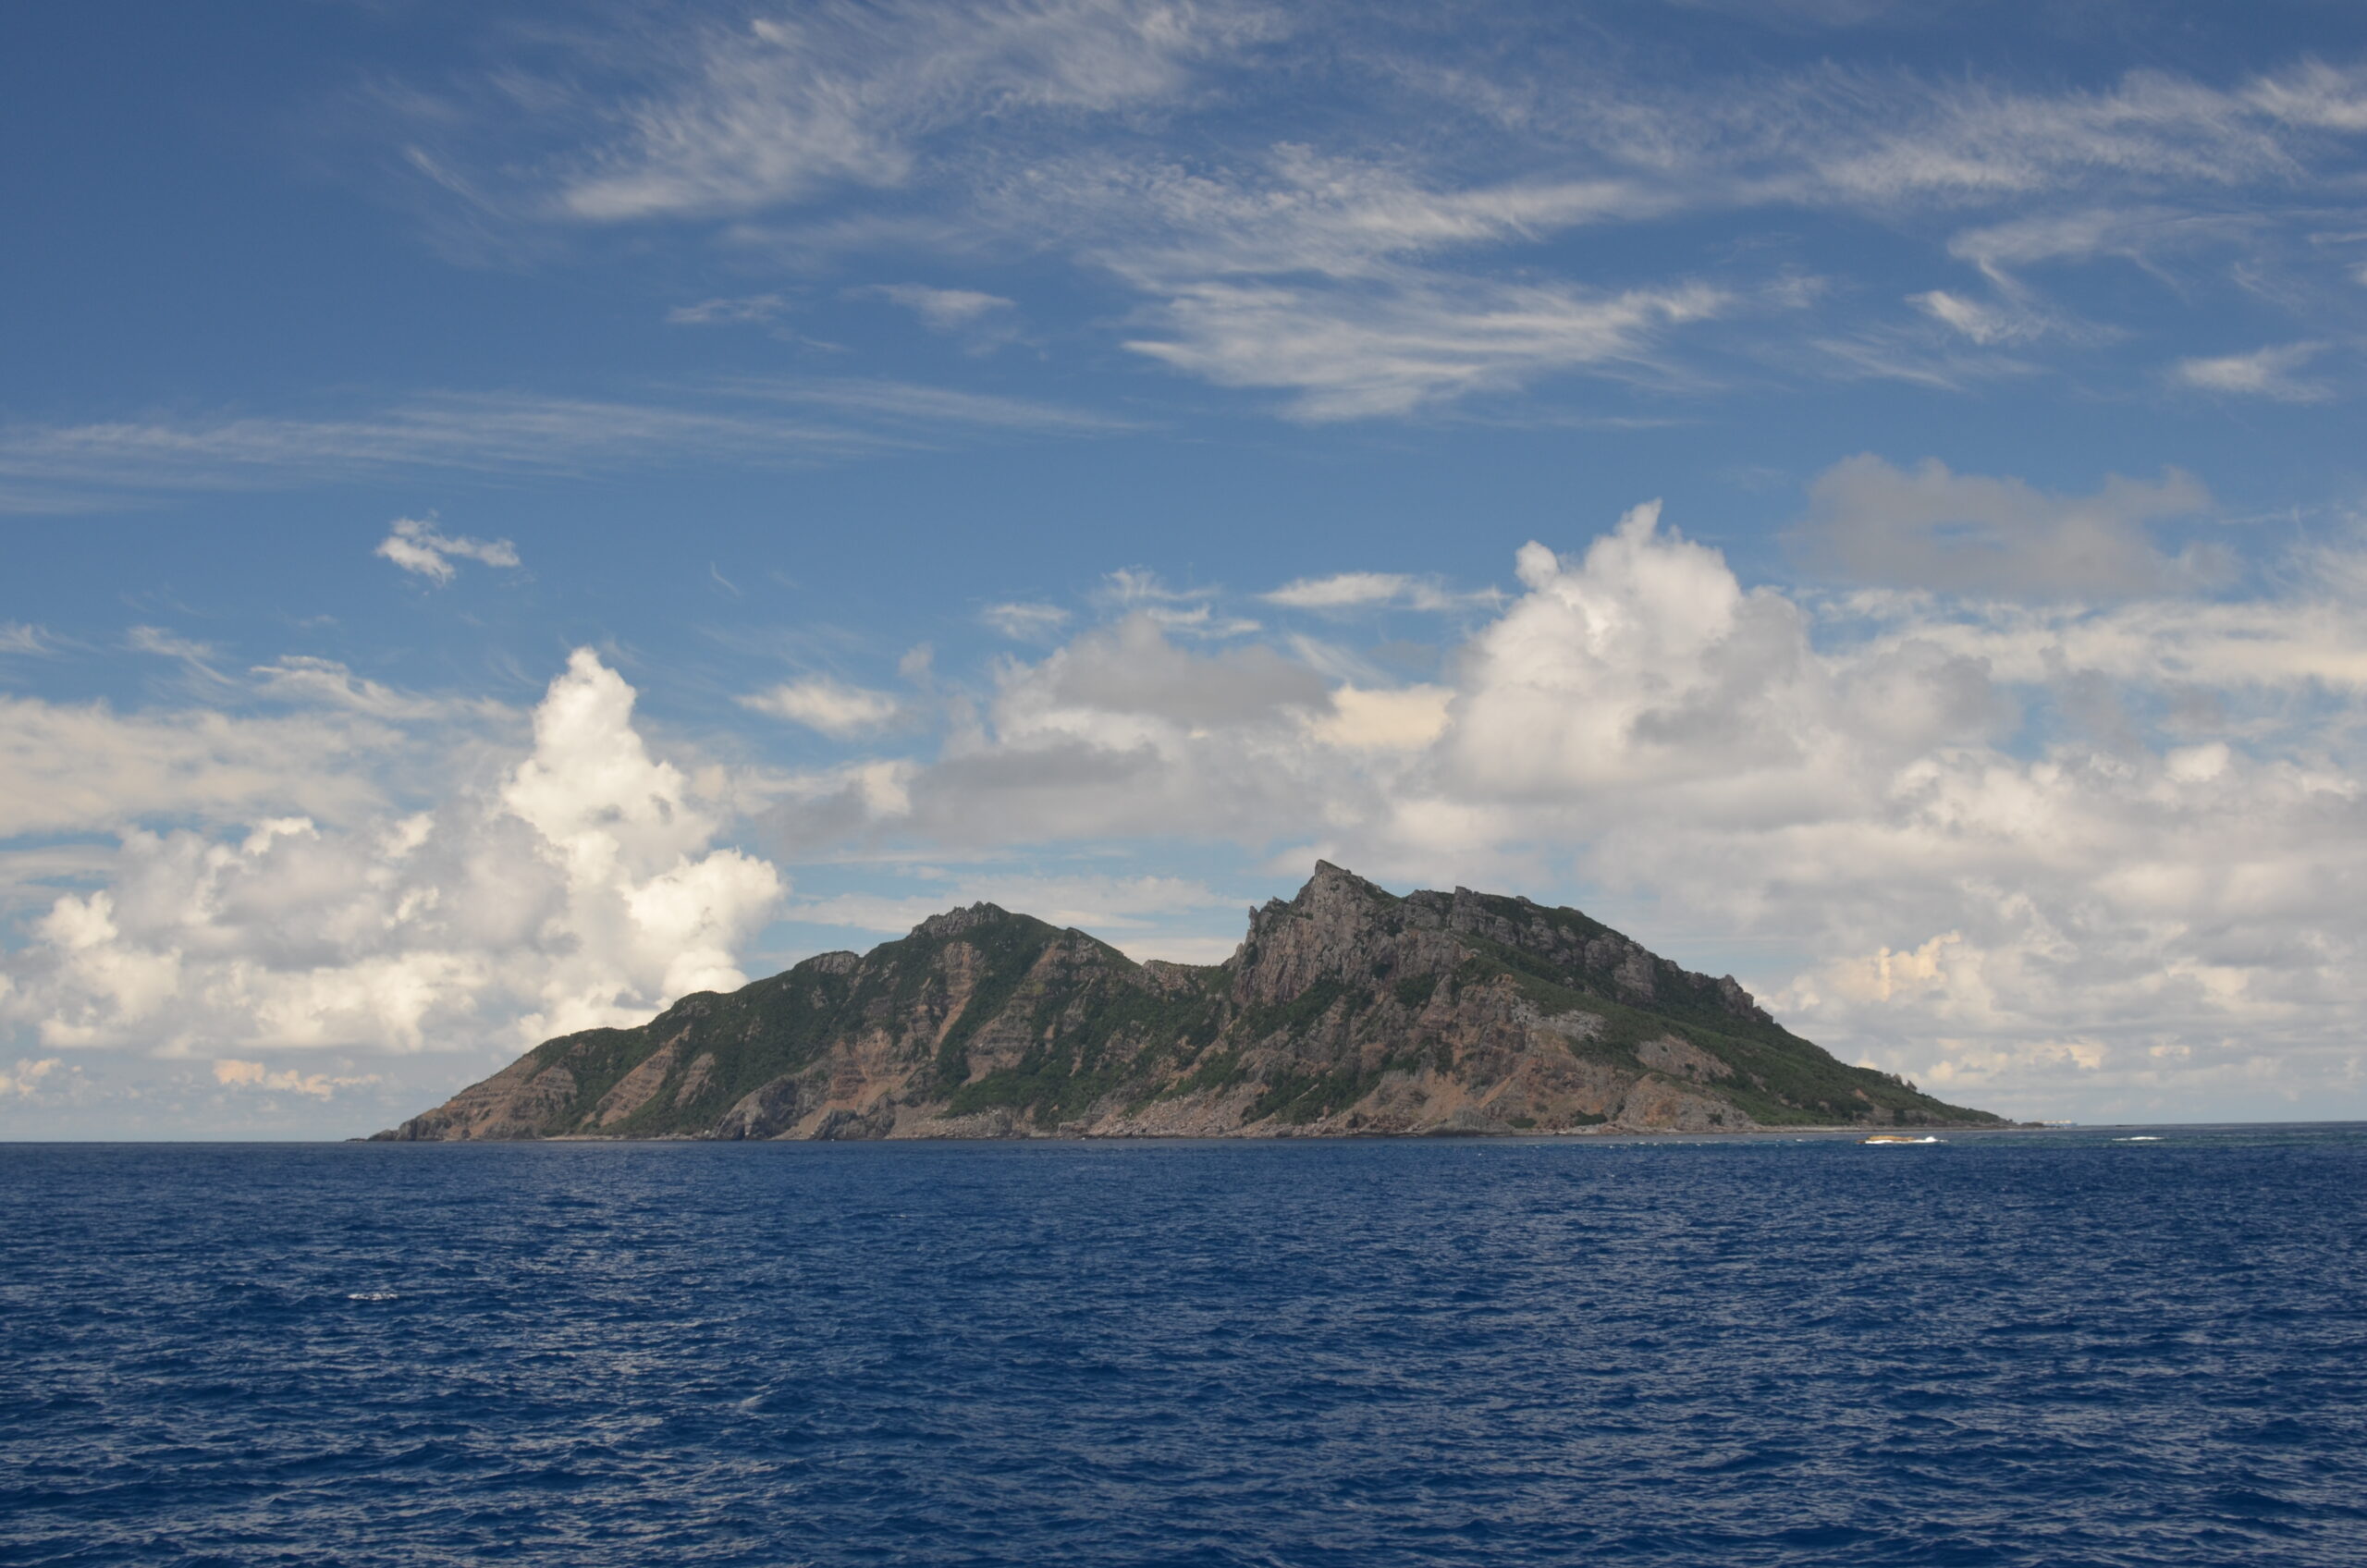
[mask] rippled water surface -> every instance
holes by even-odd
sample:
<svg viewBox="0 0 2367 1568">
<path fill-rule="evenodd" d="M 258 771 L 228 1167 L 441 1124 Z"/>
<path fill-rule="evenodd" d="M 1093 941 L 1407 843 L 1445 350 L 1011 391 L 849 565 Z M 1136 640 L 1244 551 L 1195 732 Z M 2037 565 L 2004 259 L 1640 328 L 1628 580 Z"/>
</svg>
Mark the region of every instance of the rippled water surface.
<svg viewBox="0 0 2367 1568">
<path fill-rule="evenodd" d="M 2367 1563 L 2367 1128 L 1982 1135 L 1907 1150 L 1822 1141 L 711 1145 L 0 1146 L 0 1561 L 8 1563 L 1064 1564 Z"/>
</svg>

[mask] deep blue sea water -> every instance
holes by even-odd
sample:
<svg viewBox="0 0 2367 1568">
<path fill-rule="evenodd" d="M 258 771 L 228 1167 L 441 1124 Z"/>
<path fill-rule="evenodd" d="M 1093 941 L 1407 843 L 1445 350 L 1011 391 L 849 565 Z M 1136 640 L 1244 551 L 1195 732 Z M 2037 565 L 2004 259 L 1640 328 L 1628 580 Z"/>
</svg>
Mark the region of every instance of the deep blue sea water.
<svg viewBox="0 0 2367 1568">
<path fill-rule="evenodd" d="M 188 1564 L 2367 1564 L 2367 1127 L 1993 1134 L 1899 1150 L 1819 1140 L 1098 1144 L 0 1146 L 0 1562 Z"/>
</svg>

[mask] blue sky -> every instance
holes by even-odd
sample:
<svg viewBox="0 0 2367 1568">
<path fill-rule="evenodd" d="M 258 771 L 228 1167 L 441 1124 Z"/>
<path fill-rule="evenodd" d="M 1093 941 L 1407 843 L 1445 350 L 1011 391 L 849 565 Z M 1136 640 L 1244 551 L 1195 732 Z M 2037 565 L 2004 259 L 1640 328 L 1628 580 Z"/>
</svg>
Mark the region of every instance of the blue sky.
<svg viewBox="0 0 2367 1568">
<path fill-rule="evenodd" d="M 1576 4 L 1536 6 L 1033 4 L 558 6 L 294 0 L 240 9 L 108 4 L 16 9 L 0 56 L 0 1135 L 325 1135 L 386 1125 L 558 1028 L 619 1021 L 981 896 L 1094 930 L 1141 954 L 1212 961 L 1322 853 L 1397 888 L 1463 883 L 1579 904 L 1692 965 L 1735 973 L 1805 1035 L 1974 1105 L 2079 1120 L 2361 1114 L 2360 696 L 2367 663 L 2359 404 L 2367 328 L 2367 43 L 2349 5 Z"/>
</svg>

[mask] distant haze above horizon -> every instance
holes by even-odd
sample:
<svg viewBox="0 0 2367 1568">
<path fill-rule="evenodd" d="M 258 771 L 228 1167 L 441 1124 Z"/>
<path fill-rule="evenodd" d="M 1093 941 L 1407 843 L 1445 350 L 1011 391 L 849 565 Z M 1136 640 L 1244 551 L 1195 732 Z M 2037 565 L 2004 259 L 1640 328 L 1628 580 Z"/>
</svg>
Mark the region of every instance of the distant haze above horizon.
<svg viewBox="0 0 2367 1568">
<path fill-rule="evenodd" d="M 622 1023 L 984 899 L 1156 957 L 1212 963 L 1322 856 L 1399 890 L 1463 886 L 1577 907 L 1694 970 L 1734 974 L 1788 1027 L 1839 1055 L 2007 1116 L 2086 1121 L 2367 1118 L 2361 689 L 2367 689 L 2367 36 L 2335 0 L 2011 7 L 1850 0 L 1459 6 L 1070 1 L 705 5 L 300 0 L 222 8 L 96 1 L 13 10 L 0 29 L 0 160 L 11 231 L 0 265 L 0 1137 L 342 1135 L 393 1124 L 552 1034 Z"/>
</svg>

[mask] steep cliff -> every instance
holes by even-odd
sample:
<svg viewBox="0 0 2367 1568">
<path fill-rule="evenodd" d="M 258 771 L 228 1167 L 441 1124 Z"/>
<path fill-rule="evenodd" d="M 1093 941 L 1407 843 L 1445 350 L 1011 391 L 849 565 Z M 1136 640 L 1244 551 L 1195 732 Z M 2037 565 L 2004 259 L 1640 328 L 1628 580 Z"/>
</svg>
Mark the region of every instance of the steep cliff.
<svg viewBox="0 0 2367 1568">
<path fill-rule="evenodd" d="M 1577 912 L 1461 889 L 1396 896 L 1325 863 L 1297 897 L 1254 911 L 1242 948 L 1220 966 L 1137 963 L 1098 939 L 983 903 L 937 915 L 870 953 L 828 952 L 729 995 L 693 994 L 640 1028 L 589 1031 L 545 1042 L 507 1069 L 378 1138 L 410 1140 L 693 1136 L 720 1139 L 1498 1133 L 1595 1127 L 1702 1131 L 1789 1124 L 1993 1124 L 1994 1116 L 1945 1105 L 1885 1074 L 1846 1065 L 1774 1023 L 1735 981 L 1693 974 Z"/>
</svg>

